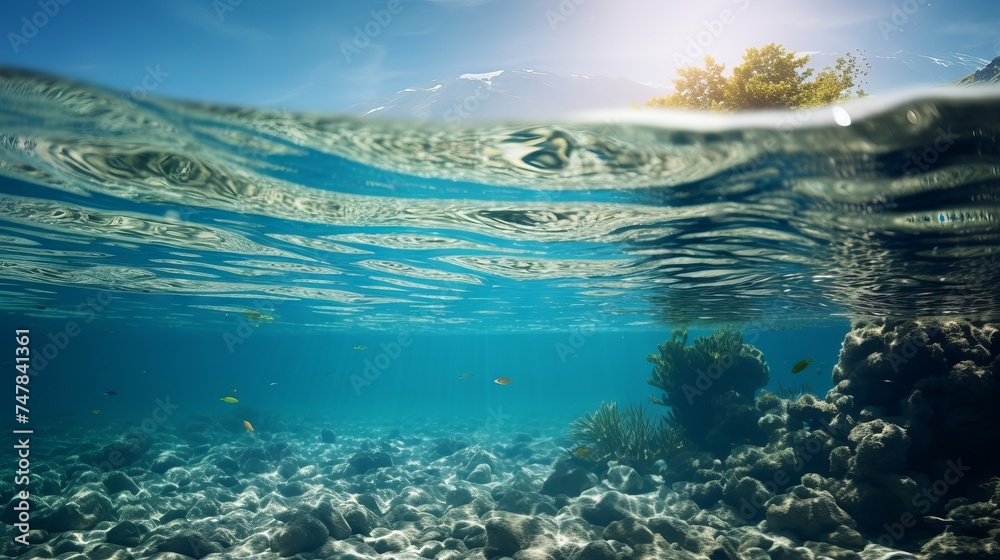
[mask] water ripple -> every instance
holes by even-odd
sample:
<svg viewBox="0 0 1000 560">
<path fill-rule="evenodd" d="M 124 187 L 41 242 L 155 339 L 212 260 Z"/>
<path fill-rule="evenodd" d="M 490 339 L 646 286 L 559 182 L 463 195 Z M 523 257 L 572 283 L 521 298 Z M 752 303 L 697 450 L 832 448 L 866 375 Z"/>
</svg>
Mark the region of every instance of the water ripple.
<svg viewBox="0 0 1000 560">
<path fill-rule="evenodd" d="M 119 296 L 113 316 L 162 318 L 179 324 L 230 324 L 230 314 L 274 305 L 276 330 L 288 322 L 329 330 L 372 328 L 544 330 L 590 324 L 622 329 L 664 324 L 756 324 L 763 328 L 874 316 L 999 320 L 1000 245 L 1000 94 L 936 90 L 931 94 L 860 101 L 847 106 L 852 126 L 836 125 L 830 108 L 730 116 L 626 111 L 573 122 L 494 123 L 449 127 L 153 100 L 137 102 L 115 92 L 0 67 L 0 305 L 8 312 L 49 316 L 72 315 L 83 290 L 110 290 Z"/>
</svg>

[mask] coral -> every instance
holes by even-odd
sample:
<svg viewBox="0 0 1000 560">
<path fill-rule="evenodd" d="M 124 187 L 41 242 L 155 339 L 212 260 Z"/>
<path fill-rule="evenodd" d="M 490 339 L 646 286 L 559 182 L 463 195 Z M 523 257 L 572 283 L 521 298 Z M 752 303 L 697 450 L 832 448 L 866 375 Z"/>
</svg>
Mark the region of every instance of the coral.
<svg viewBox="0 0 1000 560">
<path fill-rule="evenodd" d="M 747 558 L 827 556 L 844 559 L 877 554 L 881 557 L 964 558 L 994 558 L 1000 550 L 1000 448 L 993 444 L 1000 415 L 1000 331 L 993 325 L 902 323 L 857 325 L 845 338 L 835 374 L 836 386 L 822 399 L 806 393 L 791 401 L 758 389 L 767 383 L 768 369 L 755 348 L 744 343 L 738 333 L 724 331 L 688 344 L 686 334 L 679 330 L 648 359 L 655 366 L 648 383 L 664 391 L 654 403 L 670 406 L 665 425 L 683 429 L 684 449 L 658 465 L 665 484 L 659 494 L 688 524 L 705 527 L 732 527 L 751 537 L 738 551 Z M 679 432 L 660 432 L 669 442 L 651 445 L 649 435 L 655 432 L 641 408 L 620 412 L 614 403 L 577 422 L 577 431 L 591 433 L 587 446 L 611 445 L 595 458 L 633 457 L 629 464 L 647 464 L 664 445 L 674 448 Z M 636 525 L 621 521 L 631 514 L 598 504 L 581 514 L 590 522 L 604 526 L 619 521 L 607 534 L 635 541 L 635 547 L 647 546 L 649 535 Z M 752 537 L 754 526 L 792 537 L 792 544 Z M 604 483 L 621 492 L 640 485 L 624 485 L 628 468 L 615 466 L 617 479 Z M 592 469 L 580 473 L 580 480 L 593 484 Z M 668 537 L 647 523 L 655 539 Z M 712 548 L 684 549 L 704 554 Z M 581 466 L 586 461 L 566 459 Z M 791 388 L 802 393 L 809 387 Z"/>
<path fill-rule="evenodd" d="M 836 414 L 825 429 L 843 443 L 830 457 L 831 478 L 823 486 L 857 522 L 860 530 L 884 537 L 916 542 L 941 531 L 934 524 L 945 514 L 946 504 L 961 501 L 978 482 L 1000 474 L 1000 454 L 992 443 L 1000 415 L 996 403 L 1000 398 L 1000 333 L 994 325 L 977 326 L 956 322 L 936 324 L 909 321 L 858 325 L 845 337 L 839 362 L 834 371 L 835 388 L 827 394 L 826 405 L 835 407 Z M 932 547 L 945 548 L 943 539 L 935 539 Z M 955 520 L 944 520 L 953 531 Z M 889 527 L 904 527 L 895 532 L 888 532 Z M 986 533 L 970 535 L 983 538 Z M 944 558 L 947 553 L 935 549 Z"/>
<path fill-rule="evenodd" d="M 980 465 L 984 475 L 1000 474 L 1000 470 L 992 467 L 1000 464 L 995 446 L 981 444 L 994 438 L 995 427 L 1000 423 L 1000 409 L 996 405 L 1000 397 L 1000 332 L 992 324 L 978 327 L 963 323 L 926 324 L 912 321 L 895 324 L 874 324 L 857 327 L 844 340 L 840 360 L 834 372 L 836 385 L 826 400 L 837 405 L 840 415 L 856 423 L 866 422 L 880 417 L 902 428 L 911 442 L 904 461 L 907 469 L 925 473 L 934 479 L 943 461 L 960 457 L 972 464 Z"/>
<path fill-rule="evenodd" d="M 769 382 L 769 370 L 760 351 L 751 345 L 743 342 L 742 334 L 738 331 L 721 330 L 710 336 L 697 338 L 691 346 L 687 346 L 687 331 L 673 331 L 671 339 L 658 346 L 660 354 L 650 354 L 646 360 L 654 364 L 651 377 L 646 382 L 664 391 L 661 397 L 650 397 L 654 403 L 671 407 L 671 421 L 684 428 L 686 437 L 700 448 L 723 455 L 727 454 L 736 445 L 744 443 L 761 443 L 766 439 L 757 424 L 761 414 L 754 401 L 755 393 Z"/>
<path fill-rule="evenodd" d="M 874 475 L 886 472 L 895 472 L 903 469 L 906 463 L 906 455 L 910 445 L 910 439 L 902 428 L 894 424 L 879 419 L 857 425 L 850 433 L 848 437 L 849 441 L 856 445 L 855 455 L 848 460 L 849 469 L 848 474 L 855 478 Z"/>
<path fill-rule="evenodd" d="M 773 531 L 790 531 L 805 539 L 826 542 L 846 548 L 859 550 L 865 547 L 867 541 L 855 530 L 856 523 L 837 503 L 831 493 L 816 490 L 803 486 L 796 486 L 788 493 L 773 498 L 767 502 L 766 517 L 769 529 Z"/>
</svg>

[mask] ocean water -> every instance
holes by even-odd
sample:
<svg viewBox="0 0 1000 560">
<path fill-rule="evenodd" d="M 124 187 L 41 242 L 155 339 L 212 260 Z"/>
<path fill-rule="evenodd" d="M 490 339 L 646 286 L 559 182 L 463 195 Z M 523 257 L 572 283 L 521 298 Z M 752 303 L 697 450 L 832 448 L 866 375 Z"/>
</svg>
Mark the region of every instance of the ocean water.
<svg viewBox="0 0 1000 560">
<path fill-rule="evenodd" d="M 153 449 L 127 472 L 138 481 L 158 453 L 177 448 L 192 469 L 209 445 L 230 454 L 286 441 L 298 446 L 303 468 L 322 428 L 336 431 L 344 447 L 323 460 L 341 465 L 370 438 L 401 437 L 394 459 L 419 470 L 433 459 L 404 451 L 448 435 L 489 450 L 521 432 L 551 443 L 552 453 L 529 465 L 540 482 L 553 462 L 574 445 L 565 437 L 571 422 L 604 402 L 649 403 L 650 354 L 679 327 L 692 338 L 735 327 L 765 355 L 772 392 L 802 384 L 819 398 L 833 387 L 832 371 L 852 319 L 1000 321 L 1000 147 L 1000 92 L 938 89 L 811 110 L 728 116 L 625 111 L 550 122 L 469 123 L 459 126 L 208 105 L 126 94 L 18 70 L 0 70 L 0 322 L 8 336 L 3 363 L 15 366 L 14 330 L 30 331 L 30 418 L 12 428 L 33 428 L 32 456 L 49 501 L 72 495 L 79 473 L 61 470 L 64 460 L 141 430 Z M 116 516 L 154 525 L 167 508 L 149 492 L 117 506 Z M 2 460 L 4 500 L 13 494 L 13 453 Z M 806 371 L 791 374 L 793 363 L 813 359 Z M 497 484 L 515 475 L 495 468 Z"/>
</svg>

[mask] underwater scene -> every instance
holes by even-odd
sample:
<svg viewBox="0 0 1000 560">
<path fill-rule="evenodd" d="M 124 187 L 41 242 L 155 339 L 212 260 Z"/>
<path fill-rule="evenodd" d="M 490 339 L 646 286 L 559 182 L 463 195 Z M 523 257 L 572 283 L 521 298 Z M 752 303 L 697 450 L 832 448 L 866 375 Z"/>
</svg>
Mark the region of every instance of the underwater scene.
<svg viewBox="0 0 1000 560">
<path fill-rule="evenodd" d="M 9 407 L 0 466 L 0 559 L 218 559 L 811 560 L 1000 559 L 1000 143 L 1000 91 L 994 86 L 933 88 L 747 111 L 729 96 L 693 112 L 675 92 L 658 110 L 600 105 L 594 110 L 513 115 L 505 100 L 531 83 L 552 90 L 583 80 L 526 70 L 472 74 L 339 112 L 162 97 L 149 84 L 131 89 L 0 63 L 0 310 Z M 39 44 L 16 23 L 13 51 Z M 220 21 L 237 16 L 241 2 L 216 2 Z M 1000 57 L 968 79 L 1000 76 Z M 365 55 L 356 38 L 344 56 Z"/>
</svg>

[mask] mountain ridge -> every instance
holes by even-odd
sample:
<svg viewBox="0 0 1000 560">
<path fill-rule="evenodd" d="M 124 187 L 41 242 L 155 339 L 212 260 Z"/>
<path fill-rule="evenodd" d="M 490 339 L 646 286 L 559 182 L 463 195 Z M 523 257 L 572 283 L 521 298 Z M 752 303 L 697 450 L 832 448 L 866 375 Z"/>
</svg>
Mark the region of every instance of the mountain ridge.
<svg viewBox="0 0 1000 560">
<path fill-rule="evenodd" d="M 971 86 L 987 84 L 995 84 L 1000 83 L 1000 55 L 982 68 L 955 81 L 950 85 L 967 86 Z"/>
</svg>

